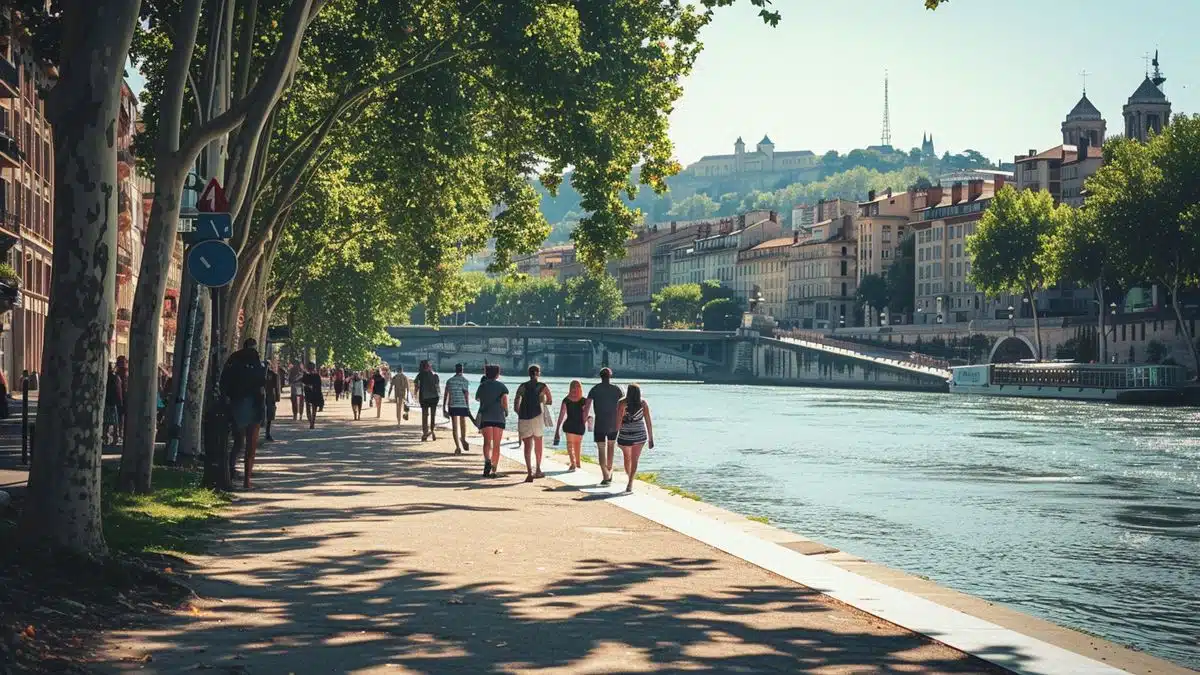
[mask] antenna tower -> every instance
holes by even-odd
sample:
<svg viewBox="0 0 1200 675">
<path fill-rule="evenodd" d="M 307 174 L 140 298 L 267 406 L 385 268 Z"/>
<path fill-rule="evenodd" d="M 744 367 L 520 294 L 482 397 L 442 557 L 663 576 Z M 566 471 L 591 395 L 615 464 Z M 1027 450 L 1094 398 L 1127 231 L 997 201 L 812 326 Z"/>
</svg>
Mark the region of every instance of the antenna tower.
<svg viewBox="0 0 1200 675">
<path fill-rule="evenodd" d="M 887 147 L 891 146 L 890 106 L 889 97 L 889 76 L 885 69 L 884 98 L 884 109 L 882 125 L 881 141 L 881 145 Z"/>
</svg>

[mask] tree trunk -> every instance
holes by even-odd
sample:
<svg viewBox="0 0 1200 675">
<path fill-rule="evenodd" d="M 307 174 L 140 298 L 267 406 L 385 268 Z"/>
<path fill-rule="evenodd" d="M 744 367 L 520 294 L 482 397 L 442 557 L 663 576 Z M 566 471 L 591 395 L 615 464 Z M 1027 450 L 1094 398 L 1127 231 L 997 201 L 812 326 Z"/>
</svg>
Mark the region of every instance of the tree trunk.
<svg viewBox="0 0 1200 675">
<path fill-rule="evenodd" d="M 1172 302 L 1172 307 L 1179 323 L 1181 333 L 1186 341 L 1189 349 L 1198 378 L 1200 378 L 1200 350 L 1198 350 L 1195 337 L 1189 329 L 1189 325 L 1185 321 L 1183 315 L 1179 292 L 1180 288 L 1179 276 L 1177 273 L 1169 286 L 1171 290 Z"/>
<path fill-rule="evenodd" d="M 51 94 L 49 110 L 55 138 L 54 270 L 46 328 L 38 413 L 39 432 L 29 476 L 28 498 L 21 515 L 21 532 L 25 542 L 88 555 L 99 555 L 106 552 L 101 520 L 101 487 L 102 413 L 104 405 L 109 332 L 113 322 L 118 219 L 117 208 L 118 177 L 115 141 L 124 68 L 139 12 L 140 0 L 111 0 L 101 3 L 73 3 L 66 5 L 60 79 Z"/>
<path fill-rule="evenodd" d="M 156 155 L 155 192 L 134 299 L 130 328 L 129 382 L 127 387 L 125 444 L 123 448 L 118 490 L 145 493 L 151 491 L 151 475 L 156 424 L 157 380 L 162 307 L 176 236 L 181 197 L 191 160 L 182 161 L 175 156 L 180 140 L 184 94 L 200 21 L 201 0 L 186 0 L 181 9 L 175 29 L 174 43 L 168 61 Z"/>
<path fill-rule="evenodd" d="M 187 175 L 187 167 L 169 164 L 158 169 L 155 184 L 155 195 L 134 302 L 130 326 L 130 353 L 138 357 L 129 359 L 129 379 L 125 444 L 122 452 L 119 490 L 143 493 L 150 491 L 155 429 L 157 378 L 162 318 L 161 314 L 172 253 L 175 243 L 182 187 Z"/>
<path fill-rule="evenodd" d="M 210 347 L 210 329 L 212 317 L 210 298 L 206 288 L 200 287 L 196 295 L 196 308 L 197 314 L 196 331 L 191 348 L 191 359 L 184 412 L 184 424 L 180 439 L 180 452 L 193 458 L 199 457 L 202 452 L 203 430 L 201 424 L 208 374 Z"/>
<path fill-rule="evenodd" d="M 1035 361 L 1040 362 L 1043 360 L 1043 350 L 1037 301 L 1031 285 L 1026 284 L 1026 294 L 1029 299 L 1033 317 L 1035 337 L 1035 346 L 1036 348 Z"/>
<path fill-rule="evenodd" d="M 1098 363 L 1108 363 L 1107 353 L 1108 345 L 1106 327 L 1106 320 L 1107 308 L 1105 304 L 1104 282 L 1102 278 L 1094 282 L 1094 292 L 1097 298 L 1099 308 L 1098 327 L 1099 332 L 1098 341 Z"/>
</svg>

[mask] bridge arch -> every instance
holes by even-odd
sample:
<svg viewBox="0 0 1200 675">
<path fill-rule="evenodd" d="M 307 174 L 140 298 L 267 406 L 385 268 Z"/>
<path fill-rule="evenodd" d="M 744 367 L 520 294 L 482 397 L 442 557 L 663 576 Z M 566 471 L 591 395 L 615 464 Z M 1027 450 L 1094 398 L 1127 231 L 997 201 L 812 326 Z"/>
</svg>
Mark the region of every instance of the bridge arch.
<svg viewBox="0 0 1200 675">
<path fill-rule="evenodd" d="M 1012 363 L 1035 358 L 1036 348 L 1033 342 L 1027 337 L 1023 335 L 1005 336 L 997 341 L 989 355 L 989 363 Z"/>
</svg>

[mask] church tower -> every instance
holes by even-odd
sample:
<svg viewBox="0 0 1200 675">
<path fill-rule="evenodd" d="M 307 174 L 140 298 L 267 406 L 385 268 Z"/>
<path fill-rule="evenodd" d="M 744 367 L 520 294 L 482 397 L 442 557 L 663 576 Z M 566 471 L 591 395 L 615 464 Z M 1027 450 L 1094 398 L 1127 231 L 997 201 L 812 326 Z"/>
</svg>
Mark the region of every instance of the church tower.
<svg viewBox="0 0 1200 675">
<path fill-rule="evenodd" d="M 921 149 L 922 158 L 935 158 L 937 157 L 932 134 L 923 134 L 923 139 Z"/>
<path fill-rule="evenodd" d="M 1061 127 L 1063 136 L 1063 144 L 1078 146 L 1085 145 L 1098 148 L 1102 147 L 1106 134 L 1106 123 L 1100 112 L 1088 98 L 1085 89 L 1080 100 L 1067 116 Z"/>
<path fill-rule="evenodd" d="M 735 142 L 735 172 L 741 173 L 744 169 L 745 144 L 742 138 L 739 136 Z"/>
<path fill-rule="evenodd" d="M 1148 74 L 1136 91 L 1131 95 L 1123 109 L 1126 136 L 1144 142 L 1152 135 L 1160 132 L 1170 122 L 1171 104 L 1160 88 L 1166 78 L 1161 73 L 1157 51 L 1153 60 L 1153 78 Z"/>
</svg>

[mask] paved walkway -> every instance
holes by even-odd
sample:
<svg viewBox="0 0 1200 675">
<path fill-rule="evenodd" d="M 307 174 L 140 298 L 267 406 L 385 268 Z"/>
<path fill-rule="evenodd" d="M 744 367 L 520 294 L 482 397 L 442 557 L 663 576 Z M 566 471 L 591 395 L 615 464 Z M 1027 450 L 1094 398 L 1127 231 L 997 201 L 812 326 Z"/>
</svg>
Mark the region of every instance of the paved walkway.
<svg viewBox="0 0 1200 675">
<path fill-rule="evenodd" d="M 191 581 L 203 598 L 190 610 L 157 622 L 156 629 L 111 634 L 105 670 L 165 673 L 200 671 L 264 673 L 498 673 L 519 672 L 608 673 L 702 670 L 725 672 L 987 672 L 988 665 L 888 624 L 605 502 L 604 498 L 547 479 L 524 485 L 524 471 L 509 463 L 502 479 L 481 480 L 478 455 L 454 456 L 448 434 L 436 443 L 418 443 L 419 432 L 387 420 L 351 422 L 347 405 L 331 402 L 316 432 L 289 421 L 278 424 L 277 441 L 261 451 L 259 489 L 242 496 L 211 555 L 193 560 Z"/>
</svg>

